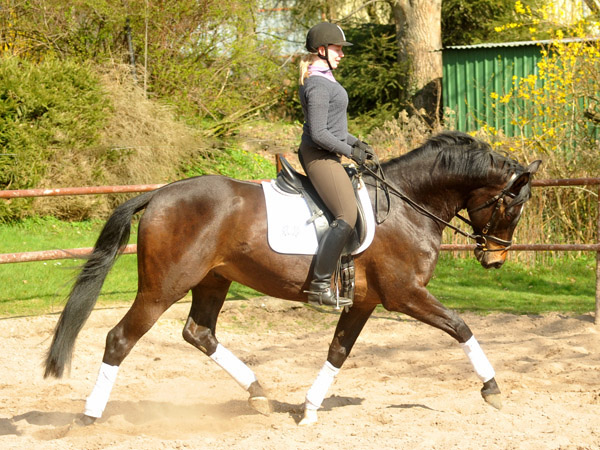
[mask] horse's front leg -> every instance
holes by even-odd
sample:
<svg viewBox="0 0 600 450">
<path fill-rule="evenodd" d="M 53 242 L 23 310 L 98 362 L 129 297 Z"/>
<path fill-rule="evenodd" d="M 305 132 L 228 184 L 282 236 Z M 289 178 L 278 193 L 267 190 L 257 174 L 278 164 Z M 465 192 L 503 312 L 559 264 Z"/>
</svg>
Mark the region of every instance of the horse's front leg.
<svg viewBox="0 0 600 450">
<path fill-rule="evenodd" d="M 351 350 L 366 322 L 375 308 L 375 305 L 369 306 L 364 306 L 355 304 L 349 310 L 342 312 L 336 328 L 333 341 L 330 345 L 327 360 L 321 369 L 316 379 L 306 395 L 304 414 L 303 418 L 298 425 L 302 426 L 311 425 L 317 422 L 317 411 L 320 407 L 327 392 L 344 362 L 349 355 Z"/>
<path fill-rule="evenodd" d="M 394 301 L 383 301 L 384 307 L 389 310 L 401 312 L 421 321 L 444 331 L 456 339 L 470 361 L 476 374 L 483 383 L 481 391 L 482 396 L 487 403 L 498 409 L 502 407 L 499 388 L 496 382 L 494 369 L 470 329 L 459 315 L 442 304 L 422 286 L 414 286 L 402 291 L 395 291 Z M 398 300 L 397 292 L 403 292 L 402 299 Z"/>
</svg>

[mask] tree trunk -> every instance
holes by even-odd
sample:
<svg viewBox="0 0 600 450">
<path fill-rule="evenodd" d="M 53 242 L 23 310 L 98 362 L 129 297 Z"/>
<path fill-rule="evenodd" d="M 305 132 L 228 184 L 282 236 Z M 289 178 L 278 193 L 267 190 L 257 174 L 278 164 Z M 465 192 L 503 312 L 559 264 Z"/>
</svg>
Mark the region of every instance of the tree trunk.
<svg viewBox="0 0 600 450">
<path fill-rule="evenodd" d="M 410 66 L 409 77 L 405 84 L 409 95 L 409 99 L 418 114 L 423 109 L 430 123 L 438 122 L 440 118 L 441 106 L 442 56 L 441 31 L 441 0 L 390 0 L 395 21 L 398 46 L 398 57 L 400 61 L 407 60 Z"/>
</svg>

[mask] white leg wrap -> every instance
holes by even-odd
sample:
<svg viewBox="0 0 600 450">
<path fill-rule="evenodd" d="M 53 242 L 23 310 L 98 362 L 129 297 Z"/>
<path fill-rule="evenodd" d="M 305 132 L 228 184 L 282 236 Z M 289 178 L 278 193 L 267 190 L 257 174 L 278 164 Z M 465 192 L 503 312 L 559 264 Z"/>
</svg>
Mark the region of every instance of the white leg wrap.
<svg viewBox="0 0 600 450">
<path fill-rule="evenodd" d="M 112 389 L 116 379 L 119 368 L 119 366 L 111 366 L 102 362 L 95 386 L 88 398 L 87 397 L 85 408 L 85 415 L 96 418 L 100 418 L 105 408 Z"/>
<path fill-rule="evenodd" d="M 467 342 L 459 344 L 462 348 L 472 364 L 476 374 L 484 383 L 495 377 L 495 372 L 491 364 L 484 353 L 475 337 L 473 335 Z"/>
<path fill-rule="evenodd" d="M 248 390 L 251 384 L 258 380 L 250 368 L 240 360 L 232 353 L 219 343 L 215 352 L 209 357 L 212 359 L 234 379 L 240 386 L 246 390 Z"/>
<path fill-rule="evenodd" d="M 320 408 L 324 398 L 329 388 L 333 382 L 340 369 L 336 368 L 327 361 L 323 366 L 318 375 L 315 381 L 307 393 L 305 407 L 308 410 L 317 410 Z"/>
</svg>

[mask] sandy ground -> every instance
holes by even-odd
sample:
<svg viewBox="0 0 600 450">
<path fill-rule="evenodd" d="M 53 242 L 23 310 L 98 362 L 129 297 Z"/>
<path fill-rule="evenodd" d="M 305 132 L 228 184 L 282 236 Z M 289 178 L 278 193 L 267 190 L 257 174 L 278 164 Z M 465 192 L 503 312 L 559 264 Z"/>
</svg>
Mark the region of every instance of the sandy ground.
<svg viewBox="0 0 600 450">
<path fill-rule="evenodd" d="M 93 385 L 103 352 L 105 335 L 126 311 L 122 308 L 95 310 L 79 337 L 71 372 L 62 380 L 43 380 L 41 364 L 57 315 L 0 320 L 3 353 L 0 357 L 0 449 L 214 449 L 566 449 L 600 449 L 600 335 L 590 315 L 570 317 L 555 314 L 531 317 L 501 314 L 486 316 L 464 315 L 496 369 L 505 407 L 499 412 L 483 402 L 479 394 L 480 384 L 460 348 L 444 333 L 397 314 L 377 313 L 367 324 L 350 357 L 326 397 L 316 426 L 298 427 L 305 394 L 324 362 L 337 316 L 297 304 L 266 298 L 227 303 L 219 321 L 218 339 L 253 369 L 273 401 L 274 413 L 266 417 L 255 412 L 247 405 L 247 394 L 208 358 L 182 340 L 181 332 L 190 304 L 176 304 L 136 346 L 123 364 L 104 416 L 91 427 L 71 427 Z"/>
</svg>

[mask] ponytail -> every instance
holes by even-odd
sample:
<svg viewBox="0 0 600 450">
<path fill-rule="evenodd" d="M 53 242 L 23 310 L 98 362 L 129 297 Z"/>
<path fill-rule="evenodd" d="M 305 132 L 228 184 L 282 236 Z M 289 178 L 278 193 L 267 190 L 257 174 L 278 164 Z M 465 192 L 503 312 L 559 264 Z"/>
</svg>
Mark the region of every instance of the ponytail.
<svg viewBox="0 0 600 450">
<path fill-rule="evenodd" d="M 301 58 L 299 66 L 299 85 L 303 85 L 305 80 L 309 75 L 308 69 L 314 59 L 314 54 L 304 54 Z"/>
</svg>

